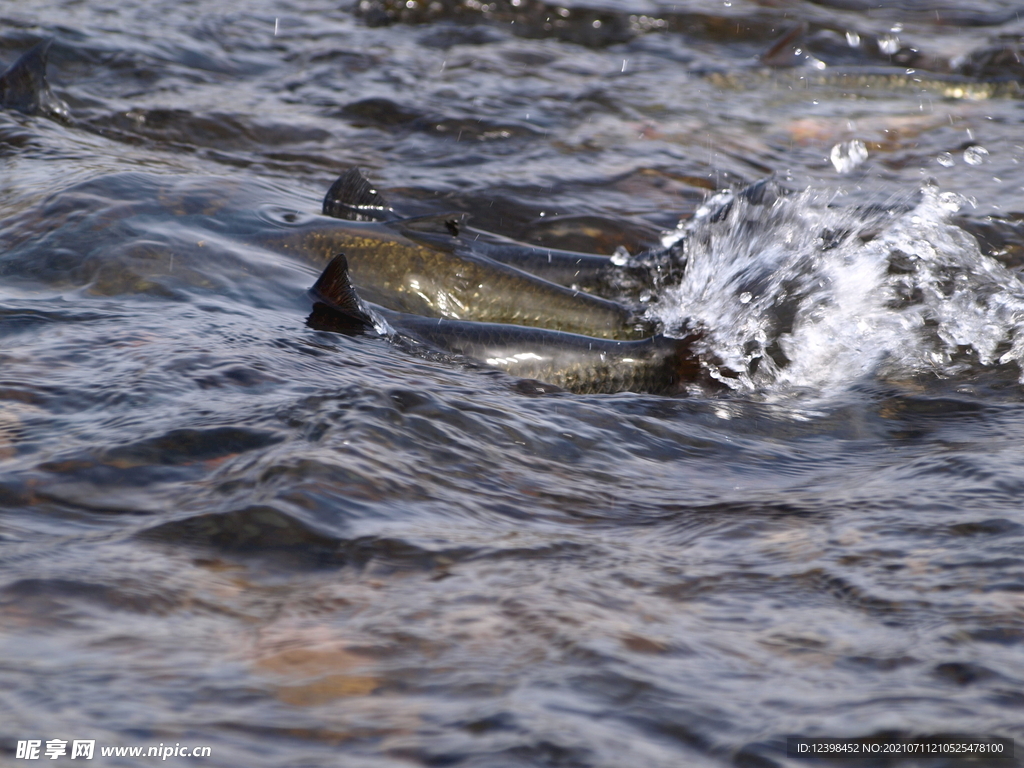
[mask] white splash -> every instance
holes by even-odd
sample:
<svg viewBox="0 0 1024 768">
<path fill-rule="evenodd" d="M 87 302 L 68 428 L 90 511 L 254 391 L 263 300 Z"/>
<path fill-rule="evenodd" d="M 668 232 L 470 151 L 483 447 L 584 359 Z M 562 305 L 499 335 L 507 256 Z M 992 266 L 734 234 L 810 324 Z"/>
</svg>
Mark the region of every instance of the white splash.
<svg viewBox="0 0 1024 768">
<path fill-rule="evenodd" d="M 848 173 L 861 164 L 868 158 L 868 151 L 863 141 L 856 139 L 845 142 L 838 143 L 832 147 L 829 158 L 832 164 L 840 174 Z"/>
<path fill-rule="evenodd" d="M 922 190 L 918 201 L 866 209 L 831 206 L 835 196 L 811 191 L 776 198 L 760 206 L 731 193 L 717 195 L 682 230 L 681 249 L 687 263 L 681 284 L 666 290 L 647 312 L 672 332 L 688 325 L 705 328 L 707 351 L 721 361 L 722 380 L 737 391 L 812 390 L 823 394 L 845 388 L 868 376 L 901 377 L 928 372 L 947 377 L 974 367 L 1024 362 L 1024 285 L 1019 276 L 980 251 L 973 237 L 949 221 L 965 200 L 929 185 Z"/>
</svg>

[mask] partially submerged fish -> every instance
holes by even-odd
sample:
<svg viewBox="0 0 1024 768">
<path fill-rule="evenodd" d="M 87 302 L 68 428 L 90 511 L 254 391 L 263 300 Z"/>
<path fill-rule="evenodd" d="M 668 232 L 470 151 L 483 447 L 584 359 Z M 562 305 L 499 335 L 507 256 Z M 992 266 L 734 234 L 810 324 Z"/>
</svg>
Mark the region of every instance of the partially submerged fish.
<svg viewBox="0 0 1024 768">
<path fill-rule="evenodd" d="M 651 335 L 651 326 L 626 306 L 578 290 L 551 282 L 467 248 L 442 246 L 412 239 L 401 221 L 394 224 L 374 222 L 350 222 L 287 214 L 276 221 L 277 229 L 260 232 L 260 245 L 273 250 L 296 253 L 323 264 L 339 251 L 349 255 L 352 282 L 366 299 L 392 310 L 430 317 L 521 325 L 582 334 L 607 339 L 636 339 Z"/>
<path fill-rule="evenodd" d="M 436 248 L 485 256 L 490 260 L 506 264 L 556 284 L 585 291 L 604 288 L 613 277 L 616 267 L 607 256 L 529 245 L 486 231 L 465 227 L 463 213 L 402 219 L 381 193 L 373 187 L 356 167 L 342 173 L 329 189 L 323 201 L 323 215 L 354 221 L 370 221 L 387 222 L 401 230 L 406 236 Z"/>
<path fill-rule="evenodd" d="M 312 325 L 329 329 L 340 320 L 348 329 L 387 326 L 402 338 L 448 354 L 467 358 L 519 377 L 546 382 L 577 393 L 607 393 L 624 391 L 673 394 L 702 378 L 702 363 L 694 348 L 698 333 L 674 339 L 658 334 L 635 340 L 598 339 L 593 331 L 572 332 L 561 313 L 558 327 L 536 323 L 470 322 L 460 319 L 435 319 L 379 306 L 364 309 L 360 298 L 371 298 L 360 290 L 358 271 L 366 254 L 359 253 L 350 262 L 345 255 L 335 255 L 310 292 L 319 304 L 310 319 Z M 426 268 L 447 260 L 441 271 L 450 271 L 451 264 L 478 264 L 489 283 L 501 290 L 509 290 L 497 276 L 538 272 L 545 280 L 531 274 L 526 293 L 513 296 L 518 303 L 533 302 L 536 297 L 550 296 L 552 283 L 596 285 L 609 277 L 614 266 L 608 257 L 534 247 L 479 231 L 473 239 L 461 238 L 461 217 L 443 216 L 400 220 L 386 201 L 355 168 L 340 176 L 325 197 L 323 213 L 360 222 L 376 221 L 399 231 L 431 252 Z M 559 313 L 567 312 L 570 317 L 587 310 L 596 298 L 573 289 L 570 302 L 564 299 L 557 304 Z M 399 257 L 394 265 L 396 277 L 409 282 L 409 275 L 399 273 L 409 262 Z M 486 302 L 494 300 L 481 289 L 470 300 Z M 481 308 L 468 306 L 466 314 L 479 317 Z M 324 320 L 324 309 L 333 314 L 333 319 Z M 421 270 L 412 275 L 419 282 Z M 373 260 L 374 271 L 381 267 Z"/>
<path fill-rule="evenodd" d="M 614 341 L 543 329 L 510 325 L 427 318 L 364 305 L 348 279 L 348 261 L 340 253 L 329 264 L 310 291 L 320 310 L 332 312 L 351 328 L 375 328 L 375 315 L 403 337 L 448 354 L 465 357 L 521 378 L 543 381 L 577 393 L 609 393 L 627 391 L 661 394 L 678 394 L 686 385 L 702 379 L 703 367 L 694 346 L 700 335 L 692 334 L 680 339 L 657 335 L 638 341 Z M 312 326 L 333 330 L 330 323 L 317 322 L 316 310 L 309 321 Z"/>
<path fill-rule="evenodd" d="M 652 324 L 638 317 L 630 307 L 543 279 L 464 247 L 462 240 L 445 235 L 453 243 L 431 242 L 426 232 L 444 222 L 426 220 L 348 221 L 262 204 L 251 185 L 236 182 L 119 173 L 89 180 L 57 193 L 9 222 L 9 239 L 0 266 L 10 272 L 39 273 L 67 284 L 91 285 L 93 292 L 107 294 L 147 290 L 154 278 L 168 282 L 216 270 L 207 263 L 214 248 L 243 245 L 289 255 L 320 270 L 338 251 L 349 254 L 353 282 L 367 300 L 389 309 L 427 317 L 523 325 L 610 339 L 638 339 L 652 334 Z M 60 271 L 45 269 L 32 243 L 47 247 L 43 259 L 64 259 Z M 114 232 L 124 245 L 111 249 L 110 238 Z M 172 216 L 176 226 L 166 226 Z"/>
</svg>

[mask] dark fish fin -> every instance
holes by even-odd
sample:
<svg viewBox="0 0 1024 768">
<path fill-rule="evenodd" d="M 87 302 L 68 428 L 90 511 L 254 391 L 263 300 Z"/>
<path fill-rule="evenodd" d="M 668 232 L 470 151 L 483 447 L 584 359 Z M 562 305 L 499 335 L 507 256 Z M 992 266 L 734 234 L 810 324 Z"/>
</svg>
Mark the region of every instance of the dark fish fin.
<svg viewBox="0 0 1024 768">
<path fill-rule="evenodd" d="M 323 215 L 354 221 L 385 221 L 393 218 L 393 212 L 386 200 L 370 183 L 357 168 L 351 168 L 340 175 L 327 192 L 323 202 Z"/>
<path fill-rule="evenodd" d="M 68 106 L 52 93 L 46 79 L 46 65 L 48 52 L 53 40 L 44 40 L 25 53 L 0 76 L 0 106 L 19 111 L 28 114 L 46 114 L 56 118 L 68 119 Z"/>
<path fill-rule="evenodd" d="M 362 310 L 359 298 L 349 280 L 347 258 L 342 254 L 338 254 L 330 262 L 308 293 L 319 303 L 350 319 L 367 326 L 373 326 L 371 318 Z"/>
<path fill-rule="evenodd" d="M 738 378 L 737 373 L 725 367 L 721 360 L 708 350 L 704 341 L 707 333 L 702 329 L 684 328 L 685 336 L 669 339 L 676 346 L 668 362 L 670 366 L 669 377 L 677 395 L 686 389 L 687 385 L 697 384 L 707 393 L 728 389 L 722 380 Z"/>
<path fill-rule="evenodd" d="M 801 21 L 788 30 L 765 51 L 759 57 L 762 64 L 767 66 L 780 68 L 796 66 L 804 62 L 806 52 L 803 48 L 809 27 L 807 21 Z"/>
<path fill-rule="evenodd" d="M 707 379 L 700 356 L 695 350 L 695 346 L 705 335 L 700 331 L 690 333 L 684 337 L 671 340 L 675 347 L 671 360 L 671 368 L 669 377 L 673 385 L 677 387 L 685 386 L 687 384 L 700 382 Z"/>
<path fill-rule="evenodd" d="M 348 317 L 321 303 L 317 302 L 306 320 L 306 326 L 318 331 L 324 331 L 352 336 L 362 335 L 368 329 L 365 323 Z"/>
<path fill-rule="evenodd" d="M 442 235 L 457 238 L 468 217 L 468 214 L 456 212 L 448 212 L 439 214 L 432 214 L 404 219 L 394 222 L 393 226 L 405 233 L 415 233 L 429 235 Z"/>
<path fill-rule="evenodd" d="M 409 239 L 435 250 L 451 253 L 455 252 L 459 245 L 465 245 L 458 238 L 468 214 L 456 213 L 442 213 L 402 219 L 389 223 L 390 226 Z"/>
</svg>

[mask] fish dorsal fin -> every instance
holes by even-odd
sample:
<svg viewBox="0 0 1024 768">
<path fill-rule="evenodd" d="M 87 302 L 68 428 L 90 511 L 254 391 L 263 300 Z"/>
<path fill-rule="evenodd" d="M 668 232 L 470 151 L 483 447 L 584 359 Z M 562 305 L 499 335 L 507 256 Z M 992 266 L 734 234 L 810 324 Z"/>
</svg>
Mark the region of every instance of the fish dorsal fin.
<svg viewBox="0 0 1024 768">
<path fill-rule="evenodd" d="M 0 76 L 0 105 L 28 114 L 44 113 L 54 117 L 68 119 L 68 106 L 52 93 L 46 79 L 46 66 L 48 53 L 52 40 L 44 40 L 25 53 Z"/>
<path fill-rule="evenodd" d="M 391 218 L 392 210 L 385 199 L 371 184 L 357 168 L 351 168 L 340 175 L 327 192 L 323 202 L 323 215 L 354 221 L 381 221 Z"/>
<path fill-rule="evenodd" d="M 347 317 L 367 325 L 372 325 L 372 320 L 362 309 L 359 298 L 349 279 L 347 258 L 342 254 L 338 254 L 330 262 L 309 292 L 316 301 Z"/>
</svg>

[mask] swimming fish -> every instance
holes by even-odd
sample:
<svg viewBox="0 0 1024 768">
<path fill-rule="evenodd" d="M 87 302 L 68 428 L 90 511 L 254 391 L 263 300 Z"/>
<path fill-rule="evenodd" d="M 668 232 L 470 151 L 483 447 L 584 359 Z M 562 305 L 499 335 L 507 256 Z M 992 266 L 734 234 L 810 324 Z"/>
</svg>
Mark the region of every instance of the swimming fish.
<svg viewBox="0 0 1024 768">
<path fill-rule="evenodd" d="M 337 317 L 351 330 L 376 328 L 376 318 L 381 319 L 401 337 L 448 354 L 464 357 L 522 378 L 546 382 L 576 393 L 610 393 L 626 391 L 660 394 L 679 394 L 688 384 L 706 379 L 700 357 L 695 346 L 701 335 L 695 332 L 683 338 L 670 338 L 661 334 L 634 341 L 615 341 L 544 329 L 502 324 L 426 318 L 364 304 L 350 282 L 346 257 L 339 254 L 333 258 L 309 292 L 317 304 L 309 322 L 314 327 L 332 331 L 331 323 L 322 321 L 324 311 Z"/>
<path fill-rule="evenodd" d="M 931 93 L 941 98 L 975 100 L 1002 98 L 1020 98 L 1024 93 L 1024 86 L 1016 80 L 980 80 L 960 75 L 918 71 L 896 71 L 892 68 L 868 67 L 851 67 L 837 70 L 806 70 L 779 72 L 765 68 L 738 72 L 709 73 L 705 77 L 708 83 L 719 89 L 738 90 L 763 87 L 769 82 L 777 89 L 791 90 L 818 87 L 839 91 L 844 94 L 855 93 L 904 92 L 910 90 Z"/>
<path fill-rule="evenodd" d="M 391 310 L 429 317 L 530 326 L 609 339 L 638 339 L 651 335 L 651 325 L 622 304 L 548 281 L 464 247 L 445 248 L 413 239 L 401 223 L 353 222 L 287 214 L 274 220 L 275 228 L 259 232 L 260 246 L 286 253 L 295 253 L 308 260 L 323 263 L 342 250 L 348 255 L 352 282 L 367 300 Z"/>
<path fill-rule="evenodd" d="M 341 174 L 325 195 L 322 211 L 325 216 L 362 222 L 369 221 L 385 222 L 408 237 L 433 248 L 480 256 L 513 267 L 550 282 L 584 291 L 606 288 L 616 274 L 616 266 L 608 256 L 529 245 L 486 231 L 465 227 L 465 214 L 444 214 L 411 218 L 401 218 L 380 192 L 374 188 L 358 168 L 351 168 Z"/>
<path fill-rule="evenodd" d="M 541 327 L 609 339 L 639 339 L 653 334 L 653 323 L 637 316 L 633 307 L 551 282 L 466 248 L 463 242 L 446 233 L 449 242 L 432 242 L 430 232 L 444 225 L 443 217 L 381 221 L 347 221 L 266 203 L 261 187 L 236 180 L 160 176 L 132 173 L 97 177 L 64 189 L 5 223 L 10 234 L 0 261 L 3 269 L 89 287 L 93 293 L 109 294 L 179 289 L 183 281 L 206 285 L 218 267 L 209 262 L 215 249 L 224 248 L 226 257 L 239 246 L 279 253 L 310 265 L 319 273 L 338 251 L 348 254 L 353 282 L 367 300 L 391 310 L 429 317 Z M 35 249 L 43 240 L 47 242 L 41 259 Z M 52 260 L 62 260 L 58 270 L 45 266 Z M 116 235 L 121 245 L 112 249 L 110 239 Z"/>
</svg>

